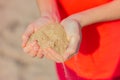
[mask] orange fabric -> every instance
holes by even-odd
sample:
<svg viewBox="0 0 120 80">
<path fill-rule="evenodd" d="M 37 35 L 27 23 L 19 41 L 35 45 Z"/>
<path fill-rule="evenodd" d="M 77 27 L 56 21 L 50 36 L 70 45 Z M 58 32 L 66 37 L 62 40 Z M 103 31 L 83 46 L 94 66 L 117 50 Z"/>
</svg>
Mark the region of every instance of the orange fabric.
<svg viewBox="0 0 120 80">
<path fill-rule="evenodd" d="M 111 0 L 59 0 L 59 1 L 64 9 L 67 13 L 69 15 L 73 14 L 74 13 L 82 11 L 90 8 L 98 6 L 102 4 L 104 4 L 110 1 L 113 1 Z"/>
<path fill-rule="evenodd" d="M 83 37 L 79 52 L 76 56 L 73 57 L 69 60 L 65 62 L 66 66 L 70 68 L 72 70 L 78 74 L 76 75 L 83 77 L 91 79 L 95 79 L 100 78 L 98 79 L 105 78 L 109 78 L 115 76 L 120 76 L 120 20 L 116 21 L 113 21 L 109 22 L 99 23 L 84 27 L 82 30 L 82 37 Z M 112 0 L 60 0 L 60 2 L 65 11 L 68 15 L 70 15 L 74 13 L 86 10 L 103 4 L 107 3 Z"/>
</svg>

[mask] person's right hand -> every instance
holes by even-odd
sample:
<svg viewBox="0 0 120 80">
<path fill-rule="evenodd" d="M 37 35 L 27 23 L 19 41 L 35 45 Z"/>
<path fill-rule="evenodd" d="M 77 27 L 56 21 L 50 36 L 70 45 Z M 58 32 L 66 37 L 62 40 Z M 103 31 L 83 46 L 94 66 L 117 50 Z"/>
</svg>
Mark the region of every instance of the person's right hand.
<svg viewBox="0 0 120 80">
<path fill-rule="evenodd" d="M 29 44 L 27 44 L 28 41 L 31 35 L 39 29 L 45 25 L 51 23 L 55 22 L 59 22 L 60 18 L 59 20 L 59 16 L 58 19 L 56 16 L 56 18 L 44 16 L 45 17 L 41 17 L 37 20 L 29 25 L 25 31 L 22 37 L 22 45 L 24 52 L 29 54 L 30 55 L 34 57 L 35 56 L 39 57 L 40 58 L 44 57 L 43 56 L 42 52 L 39 45 L 38 44 L 36 39 L 34 42 L 33 42 Z"/>
</svg>

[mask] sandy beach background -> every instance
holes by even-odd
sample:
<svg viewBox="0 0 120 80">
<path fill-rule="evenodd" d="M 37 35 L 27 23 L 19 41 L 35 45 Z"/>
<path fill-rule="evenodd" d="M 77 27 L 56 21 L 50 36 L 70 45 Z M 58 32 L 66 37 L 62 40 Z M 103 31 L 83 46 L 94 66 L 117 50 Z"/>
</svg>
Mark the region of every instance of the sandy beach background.
<svg viewBox="0 0 120 80">
<path fill-rule="evenodd" d="M 28 24 L 33 21 L 40 17 L 40 15 L 36 4 L 36 0 L 0 0 L 0 80 L 57 80 L 56 74 L 55 71 L 55 67 L 53 62 L 46 59 L 43 59 L 41 60 L 37 58 L 33 58 L 23 52 L 21 46 L 21 36 Z"/>
</svg>

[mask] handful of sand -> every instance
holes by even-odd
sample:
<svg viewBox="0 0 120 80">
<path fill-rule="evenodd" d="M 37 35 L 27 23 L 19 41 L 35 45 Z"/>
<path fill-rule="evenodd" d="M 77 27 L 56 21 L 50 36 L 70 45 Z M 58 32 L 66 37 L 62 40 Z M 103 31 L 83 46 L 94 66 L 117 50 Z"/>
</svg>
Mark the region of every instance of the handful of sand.
<svg viewBox="0 0 120 80">
<path fill-rule="evenodd" d="M 35 40 L 39 41 L 38 42 L 38 43 L 42 49 L 44 49 L 49 47 L 56 51 L 57 53 L 62 54 L 64 53 L 67 47 L 69 42 L 68 41 L 66 34 L 63 27 L 59 24 L 57 23 L 53 23 L 55 24 L 51 24 L 45 25 L 45 26 L 41 28 L 32 35 L 31 36 L 28 42 L 29 43 Z"/>
</svg>

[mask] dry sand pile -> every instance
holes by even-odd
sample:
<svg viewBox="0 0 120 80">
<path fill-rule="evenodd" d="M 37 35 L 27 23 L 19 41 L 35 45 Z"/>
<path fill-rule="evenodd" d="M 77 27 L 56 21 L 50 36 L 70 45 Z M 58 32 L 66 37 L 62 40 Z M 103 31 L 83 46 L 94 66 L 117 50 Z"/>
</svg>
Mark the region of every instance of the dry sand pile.
<svg viewBox="0 0 120 80">
<path fill-rule="evenodd" d="M 39 41 L 38 42 L 38 43 L 42 49 L 49 48 L 49 47 L 55 50 L 57 53 L 62 54 L 64 53 L 67 47 L 68 43 L 67 37 L 63 27 L 59 24 L 57 23 L 53 23 L 55 24 L 49 24 L 44 26 L 34 33 L 30 38 L 29 43 L 35 40 Z"/>
</svg>

